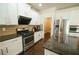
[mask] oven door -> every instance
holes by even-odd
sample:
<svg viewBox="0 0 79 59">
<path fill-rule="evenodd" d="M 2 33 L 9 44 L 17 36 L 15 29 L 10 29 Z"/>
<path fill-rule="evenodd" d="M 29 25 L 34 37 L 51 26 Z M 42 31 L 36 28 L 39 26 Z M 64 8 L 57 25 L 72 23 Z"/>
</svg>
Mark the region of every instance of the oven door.
<svg viewBox="0 0 79 59">
<path fill-rule="evenodd" d="M 30 47 L 34 44 L 34 35 L 29 35 L 31 36 L 26 37 L 22 40 L 24 40 L 24 50 L 28 49 Z"/>
</svg>

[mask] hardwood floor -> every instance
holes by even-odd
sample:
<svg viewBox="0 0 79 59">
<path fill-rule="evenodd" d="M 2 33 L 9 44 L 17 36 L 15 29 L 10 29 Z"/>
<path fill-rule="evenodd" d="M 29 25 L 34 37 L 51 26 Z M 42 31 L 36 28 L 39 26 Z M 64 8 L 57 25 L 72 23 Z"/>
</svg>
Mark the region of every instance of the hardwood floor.
<svg viewBox="0 0 79 59">
<path fill-rule="evenodd" d="M 45 43 L 50 37 L 50 33 L 46 33 L 44 36 L 46 37 L 43 39 L 42 39 L 29 49 L 26 51 L 25 55 L 44 55 L 44 48 L 43 47 Z"/>
</svg>

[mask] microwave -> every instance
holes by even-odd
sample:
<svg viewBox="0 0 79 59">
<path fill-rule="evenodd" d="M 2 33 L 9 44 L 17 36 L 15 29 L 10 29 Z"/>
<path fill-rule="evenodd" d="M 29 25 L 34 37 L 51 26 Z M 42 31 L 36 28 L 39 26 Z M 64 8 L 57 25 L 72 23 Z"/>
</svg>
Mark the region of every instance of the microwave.
<svg viewBox="0 0 79 59">
<path fill-rule="evenodd" d="M 76 33 L 78 33 L 79 31 L 79 26 L 77 25 L 70 25 L 69 32 Z"/>
</svg>

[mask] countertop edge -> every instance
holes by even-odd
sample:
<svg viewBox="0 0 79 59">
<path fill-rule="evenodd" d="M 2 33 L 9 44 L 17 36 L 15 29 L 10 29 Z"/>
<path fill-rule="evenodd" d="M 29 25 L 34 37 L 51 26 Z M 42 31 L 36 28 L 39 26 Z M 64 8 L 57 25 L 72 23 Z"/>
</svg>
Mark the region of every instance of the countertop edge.
<svg viewBox="0 0 79 59">
<path fill-rule="evenodd" d="M 12 34 L 10 35 L 0 36 L 0 42 L 1 42 L 12 39 L 18 37 L 23 36 L 21 35 L 16 34 Z"/>
</svg>

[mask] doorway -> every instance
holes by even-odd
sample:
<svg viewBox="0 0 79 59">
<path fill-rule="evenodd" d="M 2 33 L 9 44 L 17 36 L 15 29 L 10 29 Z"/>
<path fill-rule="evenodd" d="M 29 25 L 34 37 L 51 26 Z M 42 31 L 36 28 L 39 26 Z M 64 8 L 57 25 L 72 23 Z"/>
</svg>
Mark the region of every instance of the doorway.
<svg viewBox="0 0 79 59">
<path fill-rule="evenodd" d="M 45 17 L 44 22 L 44 41 L 46 41 L 50 38 L 51 34 L 51 29 L 52 17 Z"/>
</svg>

